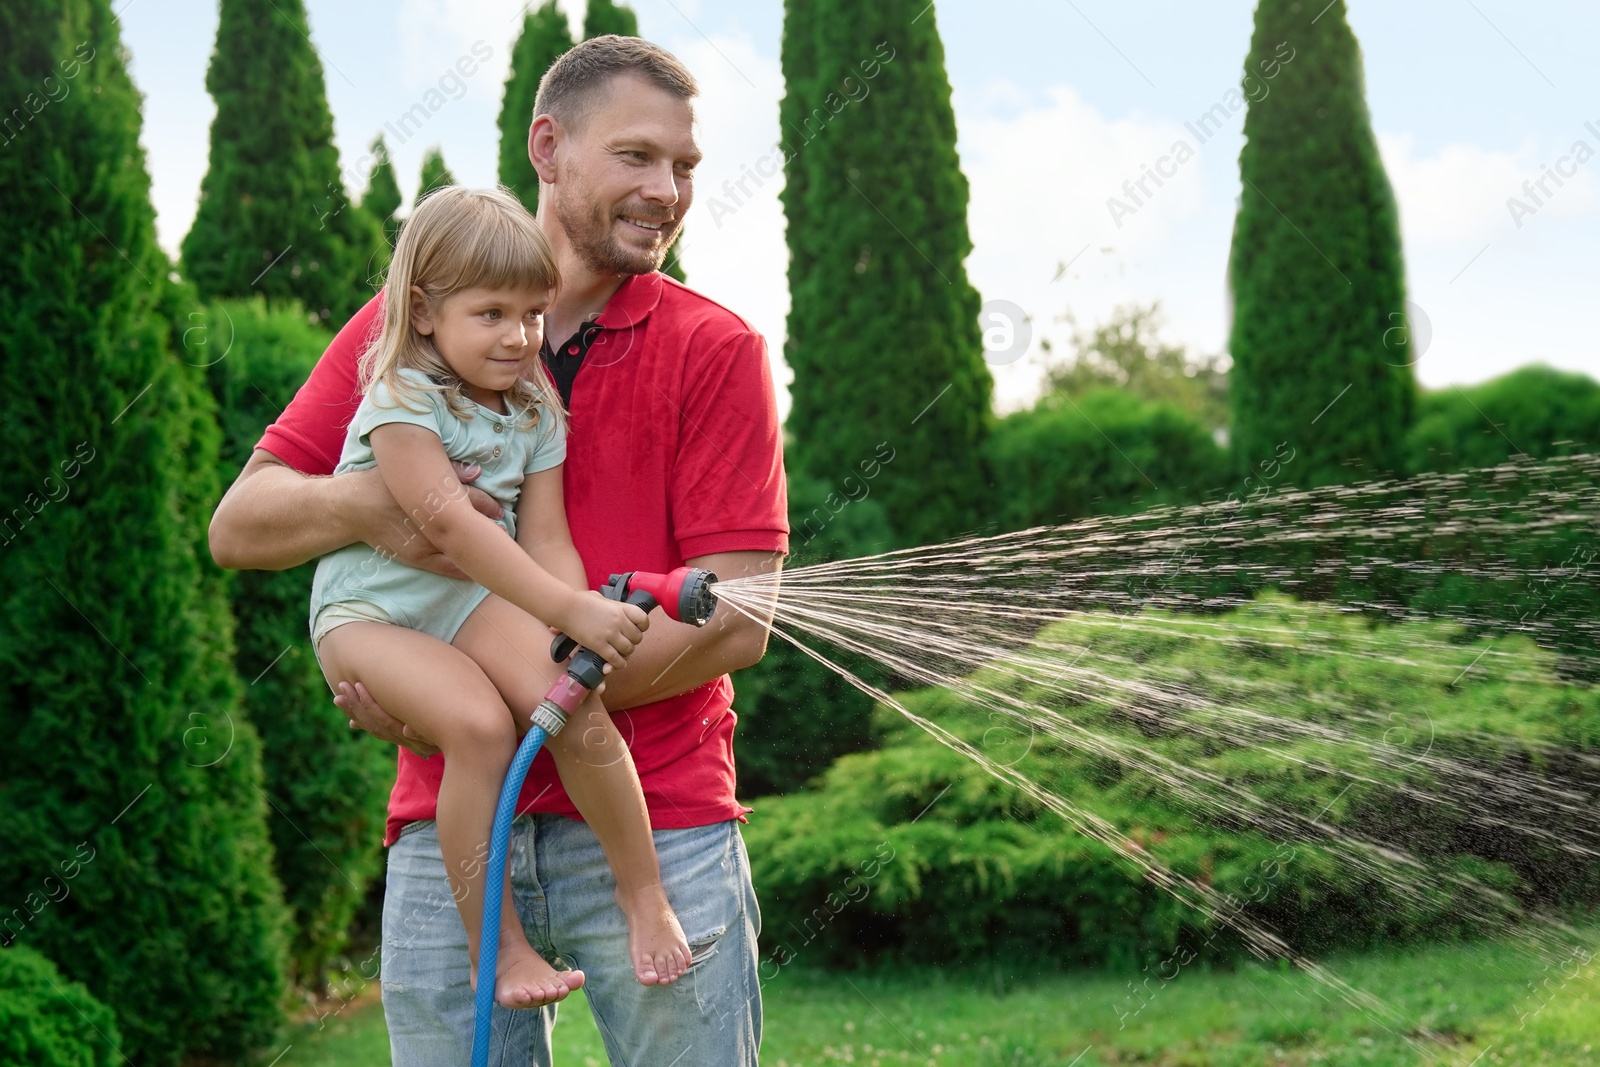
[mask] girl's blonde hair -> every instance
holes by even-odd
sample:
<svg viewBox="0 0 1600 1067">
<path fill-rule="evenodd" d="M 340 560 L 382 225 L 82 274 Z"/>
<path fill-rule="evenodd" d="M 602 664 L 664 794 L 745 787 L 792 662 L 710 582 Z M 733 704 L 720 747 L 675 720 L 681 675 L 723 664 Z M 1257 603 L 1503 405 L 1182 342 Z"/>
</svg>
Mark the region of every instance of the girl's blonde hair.
<svg viewBox="0 0 1600 1067">
<path fill-rule="evenodd" d="M 381 381 L 407 410 L 415 410 L 408 401 L 422 403 L 418 390 L 442 392 L 452 412 L 463 419 L 473 418 L 473 407 L 460 380 L 436 349 L 431 338 L 415 331 L 411 321 L 418 288 L 435 307 L 445 298 L 464 289 L 554 288 L 559 282 L 554 253 L 534 219 L 514 195 L 504 188 L 483 191 L 448 185 L 424 197 L 402 226 L 386 279 L 383 318 L 379 336 L 360 360 L 360 381 L 364 390 Z M 524 429 L 537 424 L 541 403 L 559 420 L 566 415 L 559 396 L 541 364 L 535 366 L 530 376 L 519 379 L 505 396 Z M 400 369 L 420 371 L 434 383 L 428 387 L 402 377 Z"/>
</svg>

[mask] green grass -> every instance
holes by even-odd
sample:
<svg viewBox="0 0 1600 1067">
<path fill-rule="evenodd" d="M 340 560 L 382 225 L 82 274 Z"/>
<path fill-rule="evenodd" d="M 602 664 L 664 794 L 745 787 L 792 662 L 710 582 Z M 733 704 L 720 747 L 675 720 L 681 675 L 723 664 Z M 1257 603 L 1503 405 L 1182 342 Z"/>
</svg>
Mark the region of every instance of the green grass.
<svg viewBox="0 0 1600 1067">
<path fill-rule="evenodd" d="M 1384 1001 L 1401 1021 L 1397 1027 L 1350 1006 L 1305 974 L 1252 964 L 1222 972 L 1194 966 L 1165 983 L 1152 979 L 1141 1011 L 1130 991 L 1130 976 L 1093 973 L 1016 976 L 996 964 L 869 973 L 825 973 L 789 967 L 765 986 L 765 1036 L 761 1060 L 768 1067 L 818 1067 L 846 1062 L 868 1067 L 1099 1067 L 1132 1063 L 1165 1067 L 1256 1067 L 1263 1064 L 1390 1065 L 1576 1065 L 1600 1062 L 1600 960 L 1547 976 L 1531 954 L 1508 945 L 1488 942 L 1366 954 L 1328 961 L 1337 976 Z M 388 1063 L 388 1045 L 380 1007 L 353 1006 L 300 1034 L 279 1067 L 358 1067 Z M 563 1067 L 604 1067 L 604 1049 L 580 995 L 563 1007 L 556 1033 L 556 1062 Z M 1409 1045 L 1404 1035 L 1425 1030 L 1439 1036 Z"/>
</svg>

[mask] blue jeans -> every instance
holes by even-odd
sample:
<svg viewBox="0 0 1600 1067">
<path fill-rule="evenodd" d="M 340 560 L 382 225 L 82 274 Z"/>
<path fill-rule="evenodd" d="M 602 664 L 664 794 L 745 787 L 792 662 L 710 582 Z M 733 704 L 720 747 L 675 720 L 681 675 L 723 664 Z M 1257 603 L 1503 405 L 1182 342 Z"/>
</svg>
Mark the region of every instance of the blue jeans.
<svg viewBox="0 0 1600 1067">
<path fill-rule="evenodd" d="M 742 837 L 733 821 L 698 828 L 654 831 L 665 888 L 693 952 L 689 971 L 673 985 L 648 987 L 638 984 L 627 955 L 627 926 L 614 898 L 615 882 L 595 835 L 586 824 L 556 815 L 521 816 L 513 823 L 510 858 L 513 897 L 525 933 L 534 949 L 555 965 L 584 970 L 586 996 L 614 1067 L 755 1067 L 762 1025 L 756 942 L 760 919 Z M 473 1030 L 473 1002 L 464 929 L 450 892 L 433 822 L 410 823 L 389 852 L 383 918 L 382 991 L 394 1067 L 461 1067 L 468 1062 Z M 490 1063 L 500 1067 L 549 1067 L 557 1007 L 520 1010 L 495 1008 Z"/>
</svg>

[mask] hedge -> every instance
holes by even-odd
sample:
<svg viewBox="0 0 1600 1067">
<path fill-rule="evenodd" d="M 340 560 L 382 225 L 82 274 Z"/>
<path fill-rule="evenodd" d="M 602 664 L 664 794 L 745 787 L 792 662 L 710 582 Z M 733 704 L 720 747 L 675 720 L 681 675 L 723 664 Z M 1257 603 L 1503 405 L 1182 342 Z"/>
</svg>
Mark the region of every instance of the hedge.
<svg viewBox="0 0 1600 1067">
<path fill-rule="evenodd" d="M 1600 899 L 1600 868 L 1534 837 L 1487 826 L 1474 813 L 1504 814 L 1578 841 L 1593 836 L 1579 809 L 1566 815 L 1507 798 L 1504 783 L 1564 779 L 1594 798 L 1600 779 L 1590 761 L 1600 735 L 1600 691 L 1556 681 L 1553 656 L 1518 638 L 1499 638 L 1465 683 L 1422 659 L 1425 649 L 1447 649 L 1449 665 L 1469 662 L 1482 648 L 1445 623 L 1380 626 L 1330 607 L 1267 597 L 1226 616 L 1180 617 L 1148 611 L 1126 626 L 1087 616 L 1050 627 L 1034 650 L 1048 659 L 1086 663 L 1123 680 L 1164 681 L 1204 698 L 1204 707 L 1242 706 L 1299 727 L 1347 732 L 1369 746 L 1296 734 L 1252 746 L 1234 729 L 1206 730 L 1208 713 L 1146 699 L 1135 714 L 1116 706 L 1117 686 L 1093 686 L 1070 697 L 990 668 L 967 681 L 1051 709 L 1086 731 L 1213 776 L 1260 799 L 1264 821 L 1247 820 L 1216 786 L 1202 786 L 1199 804 L 1145 771 L 1065 743 L 1034 714 L 1034 725 L 939 688 L 904 694 L 903 704 L 1064 800 L 1115 825 L 1119 834 L 1174 871 L 1248 903 L 1243 913 L 1305 952 L 1413 937 L 1471 935 L 1510 919 L 1520 908 L 1492 894 L 1507 891 L 1526 906 L 1559 908 Z M 930 962 L 1013 953 L 1080 963 L 1136 962 L 1186 945 L 1200 955 L 1229 956 L 1243 947 L 1233 934 L 1149 883 L 1138 867 L 1069 825 L 1021 788 L 998 779 L 882 706 L 876 713 L 882 748 L 841 758 L 810 792 L 759 802 L 746 834 L 763 911 L 763 977 L 796 957 L 841 964 L 875 957 Z M 1325 823 L 1411 852 L 1427 865 L 1415 893 L 1350 863 L 1307 819 L 1319 814 Z M 1423 803 L 1398 788 L 1402 779 L 1418 789 L 1463 789 L 1452 804 Z M 1490 777 L 1445 775 L 1426 756 L 1455 760 Z M 1375 646 L 1408 653 L 1362 660 Z"/>
</svg>

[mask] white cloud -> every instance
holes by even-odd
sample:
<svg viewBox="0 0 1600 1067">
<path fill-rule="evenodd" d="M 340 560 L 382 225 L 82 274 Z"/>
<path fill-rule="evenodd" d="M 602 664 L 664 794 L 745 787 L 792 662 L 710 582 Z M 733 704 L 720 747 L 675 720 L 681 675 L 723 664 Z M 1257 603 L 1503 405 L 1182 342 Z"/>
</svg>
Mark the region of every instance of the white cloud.
<svg viewBox="0 0 1600 1067">
<path fill-rule="evenodd" d="M 1001 82 L 983 89 L 980 107 L 969 113 L 956 93 L 964 169 L 972 186 L 969 225 L 975 249 L 967 264 L 970 278 L 985 299 L 1005 299 L 1019 305 L 1031 316 L 1034 341 L 1028 355 L 995 370 L 997 407 L 1007 410 L 1028 402 L 1036 392 L 1043 364 L 1042 337 L 1062 338 L 1065 329 L 1055 321 L 1073 303 L 1081 318 L 1103 317 L 1117 303 L 1132 298 L 1126 276 L 1128 265 L 1140 259 L 1173 259 L 1172 232 L 1204 207 L 1206 192 L 1198 153 L 1180 164 L 1172 148 L 1180 142 L 1205 152 L 1178 121 L 1136 115 L 1109 121 L 1068 86 L 1052 86 L 1040 99 Z M 1159 163 L 1170 175 L 1158 185 L 1145 172 Z M 1113 197 L 1132 211 L 1107 207 Z"/>
<path fill-rule="evenodd" d="M 1425 242 L 1467 243 L 1507 236 L 1517 228 L 1506 202 L 1513 196 L 1533 206 L 1523 182 L 1540 179 L 1543 165 L 1558 162 L 1569 150 L 1540 149 L 1530 138 L 1514 153 L 1493 151 L 1471 143 L 1447 144 L 1434 156 L 1417 157 L 1411 133 L 1379 135 L 1380 150 L 1400 206 L 1403 233 L 1408 246 Z M 1594 174 L 1584 167 L 1558 187 L 1547 180 L 1546 189 L 1553 195 L 1536 194 L 1544 203 L 1535 210 L 1542 217 L 1575 217 L 1592 211 L 1596 202 Z"/>
</svg>

